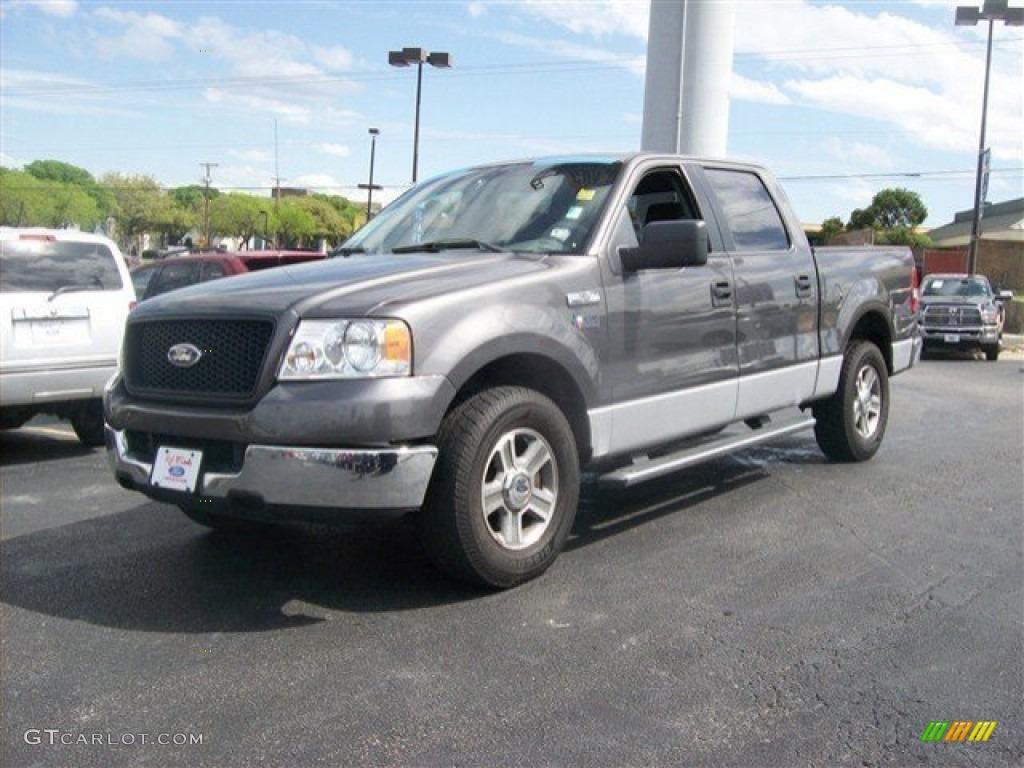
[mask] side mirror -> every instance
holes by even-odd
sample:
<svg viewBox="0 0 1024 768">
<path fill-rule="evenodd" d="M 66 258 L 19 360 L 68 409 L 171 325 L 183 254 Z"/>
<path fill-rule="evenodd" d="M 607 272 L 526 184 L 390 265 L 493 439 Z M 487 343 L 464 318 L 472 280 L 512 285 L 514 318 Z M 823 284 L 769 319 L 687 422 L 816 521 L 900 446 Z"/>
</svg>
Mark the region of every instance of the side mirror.
<svg viewBox="0 0 1024 768">
<path fill-rule="evenodd" d="M 620 255 L 625 272 L 634 272 L 652 269 L 677 269 L 689 266 L 700 266 L 707 263 L 708 255 L 708 236 L 705 222 L 701 220 L 674 220 L 648 223 L 643 229 L 641 243 L 637 247 L 620 249 Z"/>
<path fill-rule="evenodd" d="M 996 296 L 996 300 L 1000 302 L 1008 302 L 1013 300 L 1014 295 L 1011 290 L 1002 290 L 997 292 Z"/>
</svg>

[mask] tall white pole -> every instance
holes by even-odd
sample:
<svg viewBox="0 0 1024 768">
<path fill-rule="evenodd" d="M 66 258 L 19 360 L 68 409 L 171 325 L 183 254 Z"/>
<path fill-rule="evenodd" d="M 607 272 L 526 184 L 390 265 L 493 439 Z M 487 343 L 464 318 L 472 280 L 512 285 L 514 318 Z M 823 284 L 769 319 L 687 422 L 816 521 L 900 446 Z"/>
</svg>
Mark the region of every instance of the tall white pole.
<svg viewBox="0 0 1024 768">
<path fill-rule="evenodd" d="M 735 0 L 683 0 L 675 2 L 651 2 L 642 139 L 642 148 L 646 150 L 700 155 L 723 156 L 727 150 L 729 107 L 728 89 L 731 77 L 734 48 L 736 10 Z"/>
</svg>

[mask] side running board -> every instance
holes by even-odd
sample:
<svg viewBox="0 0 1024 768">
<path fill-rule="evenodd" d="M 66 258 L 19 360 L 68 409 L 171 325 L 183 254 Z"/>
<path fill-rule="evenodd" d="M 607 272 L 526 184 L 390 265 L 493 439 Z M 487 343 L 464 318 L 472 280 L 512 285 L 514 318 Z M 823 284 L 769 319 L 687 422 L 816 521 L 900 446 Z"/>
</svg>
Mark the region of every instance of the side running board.
<svg viewBox="0 0 1024 768">
<path fill-rule="evenodd" d="M 628 487 L 681 470 L 685 468 L 741 450 L 813 428 L 816 420 L 810 416 L 802 416 L 795 419 L 777 424 L 766 424 L 756 429 L 739 433 L 726 431 L 676 452 L 653 459 L 644 459 L 600 476 L 597 481 L 602 487 Z"/>
</svg>

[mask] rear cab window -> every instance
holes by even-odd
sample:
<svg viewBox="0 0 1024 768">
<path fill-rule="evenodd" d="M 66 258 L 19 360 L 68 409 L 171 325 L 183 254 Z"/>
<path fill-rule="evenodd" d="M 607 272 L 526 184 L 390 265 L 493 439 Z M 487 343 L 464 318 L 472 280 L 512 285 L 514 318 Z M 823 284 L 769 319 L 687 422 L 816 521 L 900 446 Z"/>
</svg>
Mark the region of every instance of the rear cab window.
<svg viewBox="0 0 1024 768">
<path fill-rule="evenodd" d="M 734 251 L 774 251 L 789 250 L 791 243 L 787 230 L 774 200 L 759 176 L 748 171 L 714 168 L 705 168 L 704 172 L 717 198 L 725 220 L 725 226 L 732 234 Z"/>
<path fill-rule="evenodd" d="M 62 289 L 73 288 L 78 290 L 120 291 L 124 286 L 115 256 L 107 246 L 101 243 L 62 241 L 45 239 L 24 238 L 0 241 L 0 292 L 41 292 L 52 293 Z"/>
</svg>

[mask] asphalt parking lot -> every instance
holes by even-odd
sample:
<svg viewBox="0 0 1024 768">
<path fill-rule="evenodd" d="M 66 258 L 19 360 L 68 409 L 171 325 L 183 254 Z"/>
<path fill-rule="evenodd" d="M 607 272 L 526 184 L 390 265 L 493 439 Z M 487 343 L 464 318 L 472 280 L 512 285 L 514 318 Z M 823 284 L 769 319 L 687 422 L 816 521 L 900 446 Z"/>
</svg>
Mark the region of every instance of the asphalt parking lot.
<svg viewBox="0 0 1024 768">
<path fill-rule="evenodd" d="M 3 766 L 232 765 L 558 766 L 1019 765 L 1024 761 L 1024 535 L 1024 364 L 1018 351 L 992 364 L 961 353 L 935 355 L 892 382 L 893 406 L 886 441 L 875 460 L 863 465 L 828 464 L 808 435 L 737 455 L 629 493 L 586 491 L 568 549 L 545 576 L 509 593 L 480 592 L 443 579 L 426 563 L 408 523 L 357 531 L 298 530 L 237 538 L 207 533 L 175 510 L 116 487 L 101 452 L 82 449 L 64 425 L 40 424 L 0 435 Z M 988 742 L 922 742 L 922 734 L 932 721 L 996 721 Z"/>
</svg>

